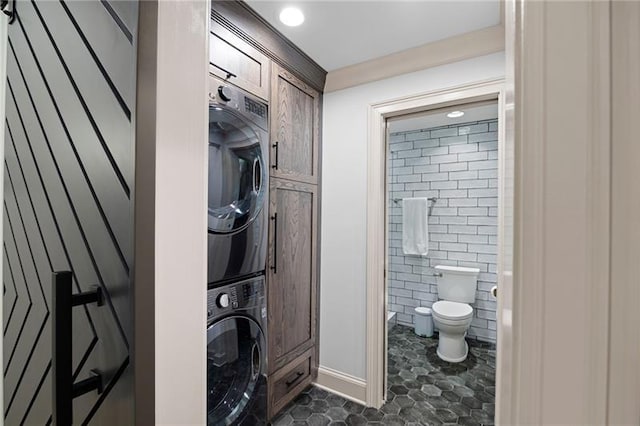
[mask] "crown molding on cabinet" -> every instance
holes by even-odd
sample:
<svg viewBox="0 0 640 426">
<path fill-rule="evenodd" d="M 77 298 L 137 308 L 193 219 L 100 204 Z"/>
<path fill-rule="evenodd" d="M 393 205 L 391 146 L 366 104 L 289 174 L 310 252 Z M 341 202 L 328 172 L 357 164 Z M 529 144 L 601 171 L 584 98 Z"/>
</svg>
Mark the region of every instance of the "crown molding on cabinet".
<svg viewBox="0 0 640 426">
<path fill-rule="evenodd" d="M 497 52 L 503 51 L 505 47 L 505 37 L 504 26 L 497 25 L 488 28 L 429 43 L 413 48 L 332 71 L 327 74 L 324 92 L 327 93 L 404 74 Z"/>
<path fill-rule="evenodd" d="M 214 1 L 212 2 L 211 19 L 223 26 L 281 66 L 289 70 L 316 90 L 322 92 L 325 85 L 326 71 L 264 19 L 243 1 Z"/>
</svg>

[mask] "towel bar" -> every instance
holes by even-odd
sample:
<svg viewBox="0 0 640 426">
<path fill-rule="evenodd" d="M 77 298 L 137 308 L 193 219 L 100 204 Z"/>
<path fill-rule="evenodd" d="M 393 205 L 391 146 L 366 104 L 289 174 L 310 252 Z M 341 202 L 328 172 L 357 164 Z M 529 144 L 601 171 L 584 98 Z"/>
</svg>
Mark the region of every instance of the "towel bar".
<svg viewBox="0 0 640 426">
<path fill-rule="evenodd" d="M 429 207 L 428 216 L 431 216 L 432 214 L 433 209 L 437 201 L 437 197 L 429 197 L 428 199 L 431 203 L 431 205 Z M 393 198 L 392 200 L 395 204 L 399 204 L 398 203 L 403 200 L 400 198 Z"/>
</svg>

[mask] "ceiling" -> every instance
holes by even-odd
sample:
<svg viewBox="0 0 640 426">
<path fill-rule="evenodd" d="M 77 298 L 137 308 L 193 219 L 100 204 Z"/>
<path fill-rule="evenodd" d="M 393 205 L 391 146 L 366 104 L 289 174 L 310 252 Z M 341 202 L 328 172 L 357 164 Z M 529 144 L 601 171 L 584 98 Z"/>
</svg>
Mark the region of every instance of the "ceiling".
<svg viewBox="0 0 640 426">
<path fill-rule="evenodd" d="M 406 117 L 400 117 L 389 121 L 389 132 L 392 133 L 412 131 L 426 129 L 448 125 L 465 123 L 498 118 L 498 106 L 497 102 L 453 107 L 440 109 Z M 454 110 L 464 111 L 464 116 L 457 118 L 450 118 L 445 115 Z"/>
<path fill-rule="evenodd" d="M 500 23 L 500 11 L 499 0 L 428 0 L 408 1 L 398 0 L 375 1 L 365 0 L 351 1 L 329 0 L 322 1 L 310 0 L 277 1 L 265 0 L 244 0 L 258 13 L 325 69 L 330 71 L 435 41 L 496 25 Z M 298 27 L 287 27 L 278 20 L 279 13 L 285 6 L 296 6 L 302 10 L 306 21 Z"/>
</svg>

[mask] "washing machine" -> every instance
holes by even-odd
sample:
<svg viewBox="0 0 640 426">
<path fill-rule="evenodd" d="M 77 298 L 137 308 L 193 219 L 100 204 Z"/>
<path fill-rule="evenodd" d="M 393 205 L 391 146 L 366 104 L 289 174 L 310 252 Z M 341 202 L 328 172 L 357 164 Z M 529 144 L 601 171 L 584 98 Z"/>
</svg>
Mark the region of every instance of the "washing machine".
<svg viewBox="0 0 640 426">
<path fill-rule="evenodd" d="M 208 154 L 208 278 L 209 288 L 260 274 L 266 269 L 268 214 L 268 177 L 269 153 L 268 112 L 267 105 L 259 99 L 211 75 L 210 88 Z"/>
<path fill-rule="evenodd" d="M 267 321 L 265 289 L 265 278 L 261 276 L 214 288 L 208 291 L 207 367 L 207 396 L 208 426 L 223 426 L 240 425 L 245 426 L 266 425 L 267 383 L 266 325 Z"/>
</svg>

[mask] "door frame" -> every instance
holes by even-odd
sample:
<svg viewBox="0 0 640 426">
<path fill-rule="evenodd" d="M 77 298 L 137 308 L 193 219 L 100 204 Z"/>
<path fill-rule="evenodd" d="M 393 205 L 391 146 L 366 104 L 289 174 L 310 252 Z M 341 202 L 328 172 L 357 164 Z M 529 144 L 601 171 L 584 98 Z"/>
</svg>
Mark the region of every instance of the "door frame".
<svg viewBox="0 0 640 426">
<path fill-rule="evenodd" d="M 368 406 L 379 408 L 383 405 L 385 397 L 387 340 L 387 297 L 385 272 L 387 268 L 387 216 L 388 194 L 386 183 L 386 120 L 393 117 L 478 101 L 497 100 L 499 108 L 498 115 L 499 210 L 498 215 L 498 284 L 501 296 L 498 300 L 497 317 L 498 346 L 497 351 L 497 372 L 503 371 L 497 378 L 497 416 L 508 399 L 501 399 L 501 377 L 508 377 L 512 358 L 511 341 L 512 301 L 503 296 L 511 297 L 512 280 L 504 278 L 511 275 L 510 263 L 504 264 L 505 215 L 504 210 L 505 191 L 513 190 L 513 186 L 505 187 L 505 171 L 510 171 L 511 180 L 513 167 L 508 167 L 505 151 L 513 152 L 513 140 L 507 141 L 505 137 L 505 79 L 493 79 L 380 102 L 370 105 L 368 113 L 368 167 L 367 202 L 367 278 L 366 377 L 366 402 Z M 509 161 L 513 162 L 513 157 L 509 157 Z"/>
</svg>

